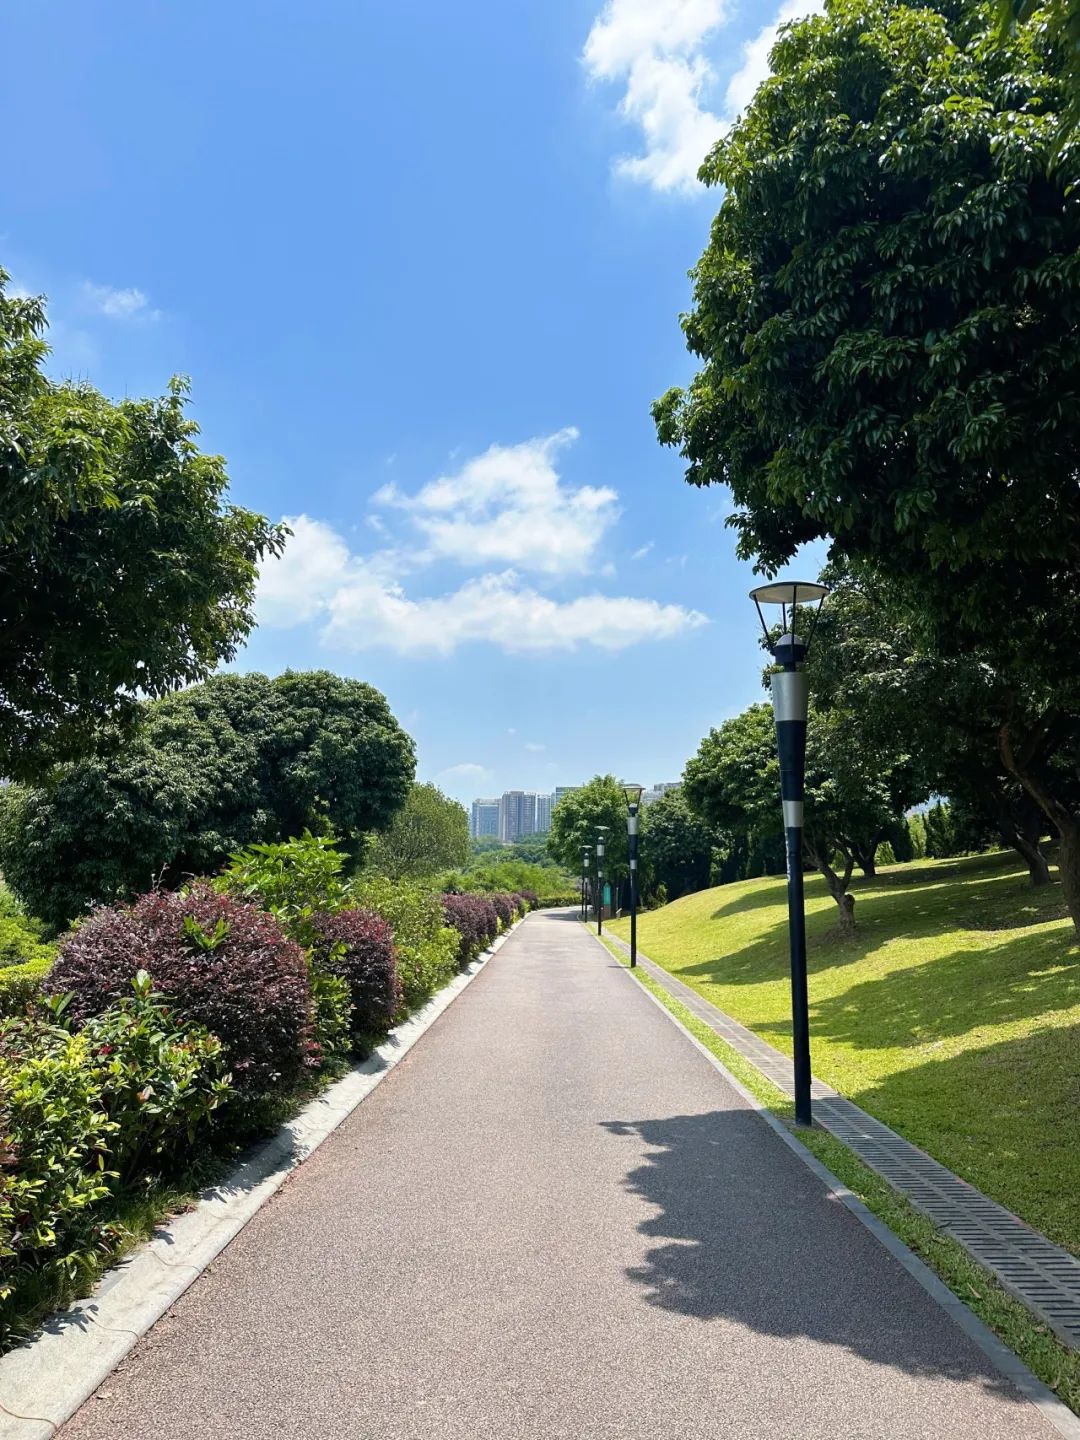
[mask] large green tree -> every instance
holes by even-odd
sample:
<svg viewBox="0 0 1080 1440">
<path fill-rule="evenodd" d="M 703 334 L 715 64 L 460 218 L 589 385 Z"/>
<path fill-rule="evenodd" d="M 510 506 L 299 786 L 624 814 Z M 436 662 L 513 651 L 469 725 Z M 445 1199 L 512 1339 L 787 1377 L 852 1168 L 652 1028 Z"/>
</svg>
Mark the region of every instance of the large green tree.
<svg viewBox="0 0 1080 1440">
<path fill-rule="evenodd" d="M 1071 93 L 1062 52 L 1035 17 L 1001 46 L 994 5 L 961 0 L 906 5 L 897 0 L 827 0 L 825 13 L 789 28 L 773 52 L 774 75 L 706 162 L 702 175 L 725 191 L 707 249 L 695 271 L 694 308 L 683 320 L 688 343 L 703 365 L 688 389 L 670 391 L 654 408 L 660 439 L 681 449 L 691 483 L 730 485 L 740 552 L 771 574 L 809 540 L 824 538 L 849 567 L 889 575 L 932 654 L 984 653 L 1002 695 L 996 741 L 1001 762 L 1059 831 L 1065 897 L 1080 929 L 1080 810 L 1054 781 L 1054 756 L 1071 743 L 1080 709 L 1080 495 L 1076 458 L 1080 447 L 1080 190 L 1058 149 L 1059 121 Z"/>
<path fill-rule="evenodd" d="M 821 872 L 839 911 L 838 929 L 845 935 L 853 933 L 855 900 L 849 889 L 856 864 L 872 874 L 875 851 L 916 796 L 909 756 L 901 749 L 888 750 L 866 743 L 854 743 L 848 717 L 838 710 L 821 714 L 811 711 L 807 737 L 804 845 L 805 859 Z M 683 790 L 690 810 L 721 831 L 744 834 L 751 843 L 775 839 L 783 834 L 779 764 L 772 705 L 757 704 L 709 732 L 685 768 Z"/>
<path fill-rule="evenodd" d="M 425 876 L 463 865 L 469 854 L 468 815 L 463 807 L 430 783 L 413 783 L 403 806 L 394 816 L 389 825 L 373 842 L 368 859 L 370 866 L 393 878 Z"/>
<path fill-rule="evenodd" d="M 713 853 L 717 838 L 714 830 L 691 811 L 680 790 L 666 793 L 642 809 L 640 849 L 642 862 L 647 862 L 649 889 L 654 893 L 662 884 L 669 900 L 709 887 L 712 875 Z"/>
<path fill-rule="evenodd" d="M 609 827 L 605 842 L 604 878 L 612 884 L 613 894 L 617 885 L 628 877 L 627 806 L 623 789 L 613 775 L 596 775 L 586 784 L 564 795 L 553 810 L 547 841 L 548 852 L 556 862 L 572 875 L 580 876 L 582 867 L 582 845 L 593 846 L 588 873 L 595 877 L 595 849 L 598 826 L 605 825 Z"/>
<path fill-rule="evenodd" d="M 276 841 L 330 826 L 355 853 L 368 833 L 386 827 L 408 796 L 415 765 L 413 743 L 397 724 L 384 697 L 369 685 L 323 672 L 287 672 L 274 680 L 258 674 L 222 674 L 173 696 L 141 703 L 139 725 L 115 751 L 59 766 L 45 787 L 10 786 L 0 802 L 0 870 L 31 911 L 57 927 L 95 903 L 127 898 L 157 883 L 177 884 L 189 875 L 215 873 L 230 853 L 252 843 Z"/>
<path fill-rule="evenodd" d="M 44 309 L 41 300 L 12 296 L 0 269 L 0 774 L 39 777 L 54 760 L 83 753 L 102 738 L 102 731 L 137 715 L 136 693 L 158 695 L 202 679 L 231 657 L 253 624 L 252 602 L 259 560 L 280 550 L 285 532 L 262 517 L 226 503 L 227 481 L 223 461 L 196 448 L 197 427 L 184 413 L 186 385 L 177 380 L 161 399 L 110 401 L 88 384 L 51 381 L 45 374 Z"/>
</svg>

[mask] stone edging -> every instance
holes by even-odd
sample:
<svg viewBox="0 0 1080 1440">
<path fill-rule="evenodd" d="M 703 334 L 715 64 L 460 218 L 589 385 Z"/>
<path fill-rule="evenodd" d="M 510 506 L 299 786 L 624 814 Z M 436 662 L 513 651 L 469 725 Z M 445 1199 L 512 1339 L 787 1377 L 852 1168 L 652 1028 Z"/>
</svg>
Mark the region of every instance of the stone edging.
<svg viewBox="0 0 1080 1440">
<path fill-rule="evenodd" d="M 1080 1419 L 953 1293 L 937 1275 L 902 1242 L 898 1236 L 813 1155 L 727 1067 L 693 1035 L 662 1002 L 643 985 L 637 988 L 685 1037 L 772 1130 L 820 1180 L 832 1196 L 849 1210 L 980 1349 L 997 1369 L 1019 1391 L 1066 1440 L 1080 1440 Z M 613 957 L 601 938 L 585 927 L 609 959 Z M 633 980 L 627 966 L 618 965 Z"/>
<path fill-rule="evenodd" d="M 108 1376 L 149 1329 L 170 1308 L 296 1169 L 367 1097 L 482 970 L 526 918 L 521 919 L 411 1017 L 395 1028 L 367 1060 L 327 1089 L 251 1153 L 223 1182 L 204 1191 L 195 1207 L 160 1225 L 153 1239 L 106 1273 L 88 1298 L 52 1317 L 33 1338 L 0 1359 L 0 1437 L 4 1440 L 49 1440 Z"/>
</svg>

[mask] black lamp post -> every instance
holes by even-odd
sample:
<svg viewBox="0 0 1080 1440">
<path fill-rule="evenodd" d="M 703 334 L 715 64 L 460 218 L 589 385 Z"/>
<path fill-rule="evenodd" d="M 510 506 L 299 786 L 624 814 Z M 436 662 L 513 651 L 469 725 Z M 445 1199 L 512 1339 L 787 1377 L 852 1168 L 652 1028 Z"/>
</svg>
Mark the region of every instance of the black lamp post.
<svg viewBox="0 0 1080 1440">
<path fill-rule="evenodd" d="M 794 1066 L 795 1111 L 798 1124 L 811 1125 L 811 1077 L 802 849 L 808 693 L 808 676 L 797 667 L 805 661 L 820 605 L 828 592 L 822 585 L 811 582 L 776 582 L 751 590 L 770 652 L 781 669 L 770 676 L 780 764 L 783 817 L 786 841 Z M 814 606 L 810 631 L 805 637 L 796 632 L 797 605 Z M 762 605 L 780 606 L 780 635 L 774 636 L 761 609 Z"/>
<path fill-rule="evenodd" d="M 597 912 L 597 919 L 598 935 L 602 935 L 603 883 L 603 862 L 605 850 L 605 837 L 611 828 L 607 826 L 597 826 L 596 846 Z"/>
<path fill-rule="evenodd" d="M 638 889 L 638 816 L 643 786 L 634 784 L 624 784 L 623 789 L 628 808 L 627 828 L 630 881 L 630 968 L 637 967 L 637 941 L 636 932 Z"/>
<path fill-rule="evenodd" d="M 592 846 L 582 846 L 581 899 L 580 909 L 582 922 L 587 920 L 587 878 L 588 862 Z"/>
</svg>

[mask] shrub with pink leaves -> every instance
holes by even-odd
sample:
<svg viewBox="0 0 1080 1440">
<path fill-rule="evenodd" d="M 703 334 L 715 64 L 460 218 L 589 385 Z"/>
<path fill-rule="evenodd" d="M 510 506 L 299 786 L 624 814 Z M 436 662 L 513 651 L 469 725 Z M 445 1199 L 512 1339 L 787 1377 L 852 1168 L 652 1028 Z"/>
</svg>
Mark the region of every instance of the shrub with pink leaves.
<svg viewBox="0 0 1080 1440">
<path fill-rule="evenodd" d="M 274 916 L 199 882 L 187 893 L 154 891 L 139 898 L 131 907 L 100 907 L 60 943 L 58 957 L 45 983 L 50 994 L 71 993 L 69 1013 L 78 1023 L 102 1012 L 131 993 L 133 979 L 141 969 L 151 977 L 154 991 L 168 998 L 177 1017 L 201 1025 L 218 1037 L 238 1095 L 248 1098 L 297 1083 L 304 1067 L 316 1057 L 312 1034 L 312 1001 L 306 956 L 301 946 L 286 937 Z"/>
<path fill-rule="evenodd" d="M 317 912 L 309 920 L 313 939 L 311 950 L 312 962 L 318 970 L 341 977 L 348 983 L 352 1005 L 351 1028 L 354 1039 L 382 1035 L 392 1026 L 402 1008 L 403 994 L 390 924 L 374 912 L 363 909 L 348 909 L 335 912 Z"/>
</svg>

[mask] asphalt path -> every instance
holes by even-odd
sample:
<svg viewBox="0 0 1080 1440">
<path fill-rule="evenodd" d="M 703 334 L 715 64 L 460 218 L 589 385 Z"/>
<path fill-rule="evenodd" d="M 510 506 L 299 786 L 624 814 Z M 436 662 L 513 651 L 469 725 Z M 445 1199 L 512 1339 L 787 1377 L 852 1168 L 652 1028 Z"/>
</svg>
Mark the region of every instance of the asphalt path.
<svg viewBox="0 0 1080 1440">
<path fill-rule="evenodd" d="M 567 915 L 538 912 L 526 922 L 385 1081 L 289 1180 L 61 1432 L 62 1440 L 554 1440 L 703 1440 L 703 1436 L 750 1440 L 917 1440 L 949 1436 L 1001 1440 L 1053 1440 L 1057 1433 L 857 1220 L 835 1199 L 612 959 Z"/>
</svg>

